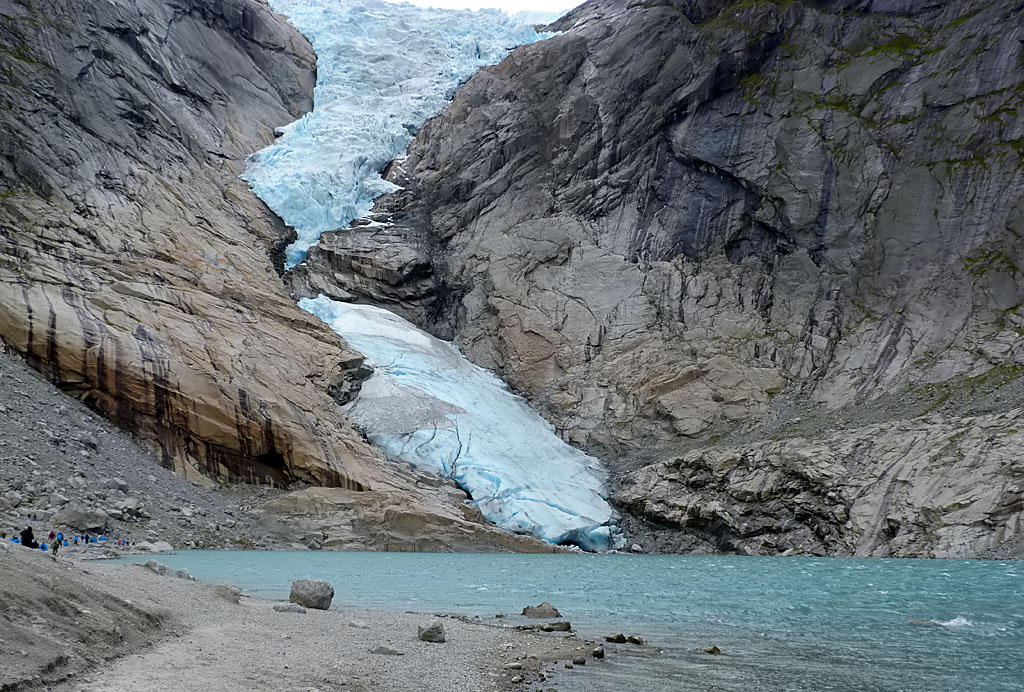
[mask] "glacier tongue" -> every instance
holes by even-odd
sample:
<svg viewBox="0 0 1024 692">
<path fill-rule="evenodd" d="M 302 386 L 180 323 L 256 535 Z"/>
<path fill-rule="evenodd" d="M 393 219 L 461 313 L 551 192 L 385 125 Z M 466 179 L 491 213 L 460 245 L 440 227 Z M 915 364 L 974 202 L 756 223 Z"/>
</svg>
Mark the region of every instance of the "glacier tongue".
<svg viewBox="0 0 1024 692">
<path fill-rule="evenodd" d="M 367 434 L 370 440 L 390 456 L 450 478 L 469 493 L 486 518 L 497 525 L 554 543 L 573 542 L 590 551 L 612 548 L 612 512 L 605 498 L 605 476 L 597 460 L 563 442 L 551 427 L 492 373 L 469 362 L 453 345 L 430 336 L 398 316 L 380 308 L 342 303 L 323 297 L 299 301 L 299 306 L 320 318 L 372 361 L 375 371 L 347 412 Z"/>
<path fill-rule="evenodd" d="M 298 241 L 288 249 L 288 266 L 298 263 L 324 231 L 343 228 L 370 209 L 373 198 L 392 187 L 380 178 L 379 171 L 407 148 L 416 129 L 444 108 L 456 87 L 480 67 L 500 61 L 513 46 L 539 39 L 533 29 L 497 11 L 457 11 L 430 9 L 371 0 L 274 0 L 270 3 L 310 39 L 316 51 L 318 72 L 314 111 L 287 127 L 276 143 L 252 156 L 244 176 L 258 196 L 298 232 Z M 564 443 L 552 428 L 494 375 L 470 363 L 455 348 L 383 309 L 335 302 L 322 296 L 299 305 L 324 320 L 377 367 L 349 408 L 348 414 L 387 455 L 452 479 L 468 492 L 485 517 L 495 524 L 555 543 L 573 542 L 590 551 L 617 547 L 613 514 L 605 496 L 605 477 L 598 461 Z"/>
<path fill-rule="evenodd" d="M 372 0 L 272 0 L 271 5 L 310 40 L 317 55 L 317 79 L 314 110 L 288 127 L 275 144 L 253 155 L 243 177 L 261 199 L 298 233 L 298 239 L 287 249 L 286 266 L 298 264 L 323 232 L 342 228 L 369 210 L 373 198 L 394 188 L 378 174 L 388 162 L 405 152 L 419 126 L 445 108 L 455 89 L 481 67 L 499 62 L 513 47 L 539 39 L 534 29 L 496 10 L 452 11 Z"/>
</svg>

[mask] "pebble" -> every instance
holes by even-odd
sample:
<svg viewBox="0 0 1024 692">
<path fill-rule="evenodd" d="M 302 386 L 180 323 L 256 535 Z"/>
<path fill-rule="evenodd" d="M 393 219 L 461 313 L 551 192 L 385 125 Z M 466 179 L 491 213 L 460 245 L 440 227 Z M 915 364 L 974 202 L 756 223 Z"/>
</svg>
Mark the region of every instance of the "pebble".
<svg viewBox="0 0 1024 692">
<path fill-rule="evenodd" d="M 403 653 L 389 647 L 379 645 L 370 649 L 369 648 L 369 653 L 379 655 L 386 655 L 393 656 L 404 655 Z"/>
</svg>

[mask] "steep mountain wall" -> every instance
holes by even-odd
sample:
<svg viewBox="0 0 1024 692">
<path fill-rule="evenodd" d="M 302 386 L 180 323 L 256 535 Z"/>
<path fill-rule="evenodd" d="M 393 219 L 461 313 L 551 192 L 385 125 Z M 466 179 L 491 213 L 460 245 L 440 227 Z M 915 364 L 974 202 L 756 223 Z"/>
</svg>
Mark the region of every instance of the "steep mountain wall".
<svg viewBox="0 0 1024 692">
<path fill-rule="evenodd" d="M 284 482 L 295 477 L 332 485 L 363 486 L 373 477 L 359 457 L 374 458 L 339 414 L 319 425 L 314 409 L 330 409 L 327 384 L 360 358 L 295 306 L 282 289 L 271 262 L 288 240 L 288 230 L 235 178 L 246 155 L 273 139 L 273 129 L 310 109 L 315 59 L 307 43 L 263 3 L 253 0 L 164 2 L 155 0 L 136 3 L 0 2 L 2 40 L 0 174 L 0 337 L 56 382 L 151 442 L 181 472 L 237 479 Z"/>
<path fill-rule="evenodd" d="M 665 0 L 594 0 L 553 26 L 564 34 L 517 50 L 498 66 L 482 70 L 458 92 L 452 107 L 421 130 L 406 159 L 389 167 L 388 178 L 406 189 L 378 200 L 373 223 L 326 236 L 292 278 L 293 292 L 365 300 L 387 306 L 459 346 L 478 364 L 498 370 L 573 442 L 606 460 L 619 480 L 618 501 L 639 518 L 633 533 L 662 548 L 886 554 L 1021 554 L 1024 468 L 1015 453 L 1024 358 L 1024 170 L 1024 5 L 1019 0 L 864 2 Z M 748 494 L 750 479 L 727 471 L 701 478 L 734 458 L 759 473 L 790 469 L 790 480 Z M 977 457 L 945 438 L 985 439 L 987 454 Z M 823 464 L 836 482 L 822 486 L 812 477 Z M 793 500 L 822 491 L 813 512 Z M 877 426 L 906 421 L 882 435 Z"/>
</svg>

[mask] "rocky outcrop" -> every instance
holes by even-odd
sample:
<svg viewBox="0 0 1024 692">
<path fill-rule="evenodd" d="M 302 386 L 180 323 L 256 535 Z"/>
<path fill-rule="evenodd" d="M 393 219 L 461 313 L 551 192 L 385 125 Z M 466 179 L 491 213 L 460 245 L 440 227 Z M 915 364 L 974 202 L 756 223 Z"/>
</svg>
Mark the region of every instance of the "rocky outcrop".
<svg viewBox="0 0 1024 692">
<path fill-rule="evenodd" d="M 538 553 L 558 552 L 563 549 L 529 536 L 515 534 L 498 528 L 486 521 L 479 509 L 468 503 L 465 493 L 446 481 L 420 475 L 419 482 L 441 485 L 440 493 L 397 491 L 358 492 L 340 488 L 311 488 L 286 494 L 263 505 L 262 509 L 268 516 L 286 521 L 306 547 L 340 550 L 382 550 L 408 552 L 479 552 L 484 551 Z"/>
<path fill-rule="evenodd" d="M 260 0 L 114 3 L 32 2 L 0 1 L 0 81 L 0 282 L 0 338 L 61 387 L 134 432 L 162 455 L 165 464 L 190 477 L 285 483 L 294 479 L 356 489 L 388 484 L 377 457 L 341 415 L 328 392 L 345 392 L 363 361 L 316 320 L 294 306 L 274 270 L 291 233 L 237 178 L 246 156 L 273 140 L 273 129 L 310 109 L 315 59 L 307 42 Z"/>
<path fill-rule="evenodd" d="M 672 523 L 686 535 L 742 536 L 744 511 L 772 521 L 765 504 L 749 509 L 742 477 L 716 470 L 732 452 L 698 450 L 713 442 L 758 451 L 751 468 L 786 475 L 776 467 L 835 465 L 836 499 L 820 500 L 822 536 L 801 535 L 785 519 L 804 510 L 794 505 L 763 531 L 793 538 L 774 543 L 742 540 L 734 546 L 864 554 L 975 554 L 1007 541 L 1019 546 L 1019 506 L 1002 503 L 999 461 L 978 458 L 971 474 L 991 479 L 979 499 L 955 475 L 968 472 L 936 447 L 904 461 L 910 499 L 868 493 L 857 505 L 899 520 L 900 531 L 881 530 L 877 522 L 832 515 L 892 457 L 875 445 L 854 465 L 843 451 L 857 436 L 832 441 L 829 455 L 793 462 L 800 445 L 821 445 L 822 428 L 784 453 L 765 441 L 790 421 L 824 409 L 829 420 L 857 427 L 932 413 L 949 419 L 935 424 L 960 430 L 963 414 L 1005 411 L 1024 362 L 1024 243 L 1024 123 L 1019 116 L 1024 82 L 1018 2 L 789 2 L 705 0 L 594 0 L 553 26 L 564 34 L 518 49 L 500 65 L 480 71 L 457 93 L 451 108 L 422 128 L 405 159 L 390 166 L 387 177 L 405 189 L 380 200 L 367 228 L 327 235 L 294 283 L 295 292 L 316 291 L 384 304 L 442 337 L 452 338 L 475 363 L 498 370 L 572 441 L 604 459 L 620 478 L 648 462 L 654 465 L 627 479 L 617 498 L 638 515 Z M 948 475 L 985 529 L 951 519 L 944 534 L 925 541 L 926 520 L 909 521 L 937 500 L 927 483 Z M 678 518 L 704 502 L 717 501 L 730 520 L 722 531 Z M 684 481 L 657 481 L 662 473 L 688 479 L 692 467 L 722 494 L 695 497 Z M 998 428 L 989 431 L 1009 450 L 1013 435 Z M 730 538 L 710 544 L 730 550 Z"/>
<path fill-rule="evenodd" d="M 817 438 L 795 437 L 740 446 L 712 447 L 690 452 L 674 460 L 650 465 L 626 476 L 615 498 L 635 516 L 651 520 L 660 526 L 684 529 L 685 533 L 658 531 L 648 534 L 649 548 L 706 552 L 723 551 L 763 554 L 789 553 L 822 555 L 894 557 L 913 556 L 957 558 L 995 556 L 1024 557 L 1024 469 L 1019 462 L 1024 411 L 1017 409 L 1005 413 L 961 418 L 933 415 L 832 433 Z"/>
</svg>

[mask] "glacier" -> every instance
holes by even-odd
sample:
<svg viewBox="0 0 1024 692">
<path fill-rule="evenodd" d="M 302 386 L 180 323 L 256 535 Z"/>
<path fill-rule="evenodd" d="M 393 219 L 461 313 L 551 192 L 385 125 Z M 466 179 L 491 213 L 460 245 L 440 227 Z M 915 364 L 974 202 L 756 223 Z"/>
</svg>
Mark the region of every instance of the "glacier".
<svg viewBox="0 0 1024 692">
<path fill-rule="evenodd" d="M 551 543 L 574 543 L 587 550 L 609 549 L 615 540 L 612 511 L 606 500 L 605 474 L 598 461 L 559 439 L 553 428 L 492 373 L 471 363 L 451 344 L 431 336 L 395 314 L 378 307 L 338 302 L 323 296 L 301 300 L 298 305 L 321 319 L 369 359 L 374 371 L 346 412 L 358 424 L 370 440 L 389 456 L 453 480 L 467 491 L 488 521 L 516 532 L 532 534 Z"/>
<path fill-rule="evenodd" d="M 285 128 L 275 144 L 251 156 L 243 177 L 262 200 L 297 231 L 298 239 L 288 250 L 287 267 L 298 264 L 324 231 L 341 229 L 370 210 L 373 198 L 394 188 L 378 175 L 387 162 L 403 155 L 419 126 L 445 108 L 457 87 L 481 67 L 501 60 L 512 47 L 541 38 L 532 28 L 497 11 L 453 11 L 371 0 L 272 0 L 271 5 L 310 39 L 317 54 L 318 72 L 313 111 Z M 471 363 L 452 344 L 439 340 L 382 308 L 333 301 L 323 296 L 298 302 L 366 356 L 375 370 L 345 411 L 387 456 L 455 481 L 492 524 L 558 544 L 571 543 L 589 551 L 621 547 L 614 514 L 606 499 L 606 475 L 598 461 L 564 442 L 549 425 L 495 375 Z"/>
<path fill-rule="evenodd" d="M 374 198 L 395 188 L 379 176 L 385 165 L 405 152 L 418 128 L 447 105 L 457 87 L 481 67 L 499 62 L 514 47 L 541 38 L 532 27 L 497 10 L 460 11 L 425 8 L 376 0 L 273 0 L 270 5 L 310 40 L 318 59 L 313 111 L 283 129 L 277 142 L 251 156 L 243 178 L 270 208 L 297 231 L 298 239 L 286 249 L 286 267 L 297 265 L 323 232 L 347 227 L 350 221 L 367 213 Z"/>
</svg>

